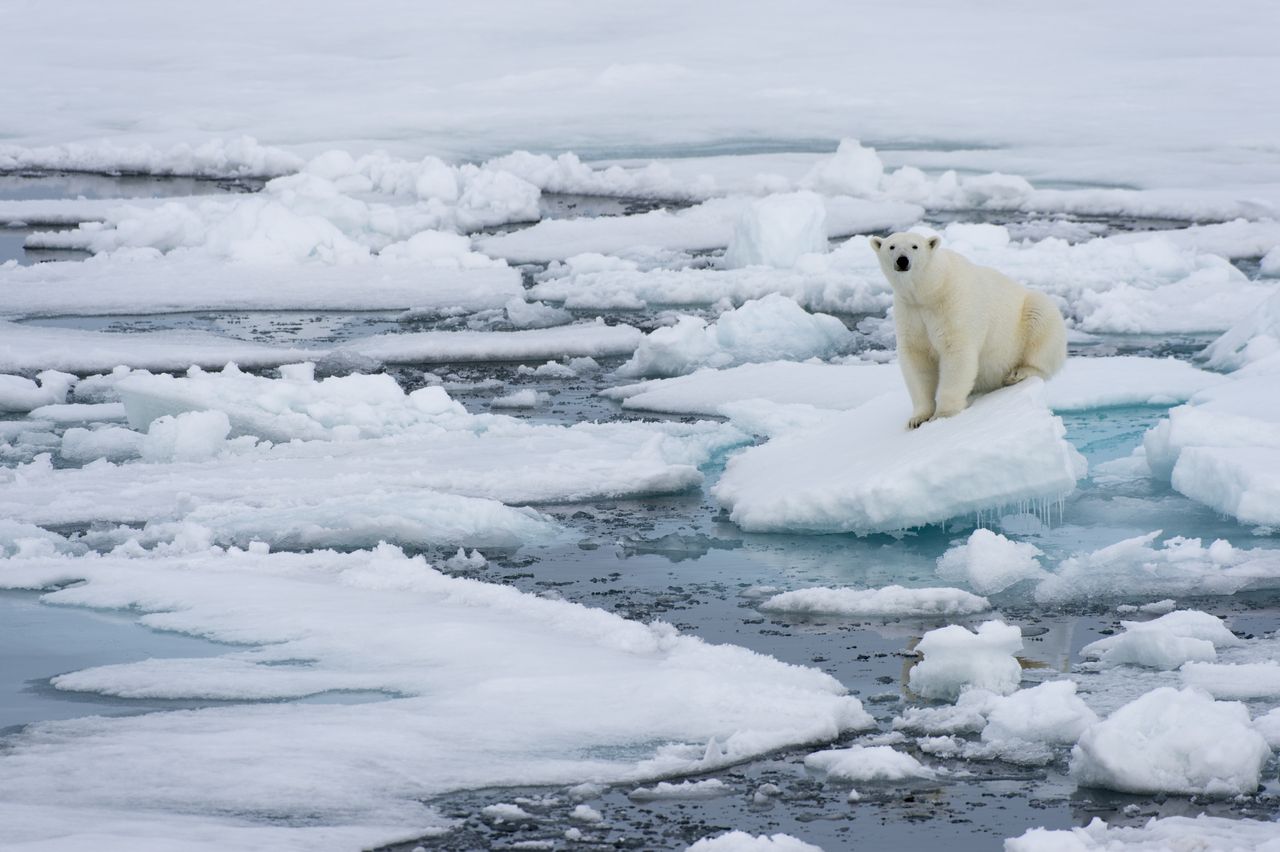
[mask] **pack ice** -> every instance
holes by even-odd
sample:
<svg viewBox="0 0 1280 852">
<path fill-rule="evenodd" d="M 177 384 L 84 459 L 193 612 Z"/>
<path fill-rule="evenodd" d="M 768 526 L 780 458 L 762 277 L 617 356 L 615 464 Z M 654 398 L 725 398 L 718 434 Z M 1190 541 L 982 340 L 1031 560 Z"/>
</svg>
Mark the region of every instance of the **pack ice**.
<svg viewBox="0 0 1280 852">
<path fill-rule="evenodd" d="M 981 397 L 957 417 L 931 422 L 912 432 L 904 427 L 911 406 L 904 392 L 884 394 L 848 412 L 833 415 L 812 428 L 791 431 L 732 457 L 712 493 L 741 528 L 756 532 L 876 533 L 938 523 L 960 516 L 1022 504 L 1046 505 L 1068 494 L 1085 471 L 1085 462 L 1064 438 L 1064 425 L 1045 405 L 1043 382 L 1032 380 Z"/>
</svg>

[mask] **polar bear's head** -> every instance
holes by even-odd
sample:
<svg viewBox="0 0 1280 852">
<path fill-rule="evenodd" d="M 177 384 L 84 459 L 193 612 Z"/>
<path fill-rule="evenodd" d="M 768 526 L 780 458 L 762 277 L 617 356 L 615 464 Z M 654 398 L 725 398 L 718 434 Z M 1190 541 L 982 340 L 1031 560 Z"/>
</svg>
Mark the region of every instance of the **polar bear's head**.
<svg viewBox="0 0 1280 852">
<path fill-rule="evenodd" d="M 877 256 L 882 268 L 890 282 L 901 276 L 909 276 L 914 272 L 919 272 L 926 268 L 932 260 L 941 239 L 937 236 L 926 236 L 910 232 L 898 232 L 886 238 L 872 237 L 870 243 Z"/>
</svg>

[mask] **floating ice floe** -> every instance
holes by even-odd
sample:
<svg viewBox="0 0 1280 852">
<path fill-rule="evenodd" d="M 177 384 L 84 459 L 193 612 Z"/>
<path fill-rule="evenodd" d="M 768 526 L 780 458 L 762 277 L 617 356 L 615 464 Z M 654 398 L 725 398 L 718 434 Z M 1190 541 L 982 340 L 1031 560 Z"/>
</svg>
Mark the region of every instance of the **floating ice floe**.
<svg viewBox="0 0 1280 852">
<path fill-rule="evenodd" d="M 1023 580 L 1047 577 L 1037 558 L 1044 554 L 1032 544 L 1011 541 L 1004 536 L 982 528 L 974 531 L 965 543 L 948 549 L 937 561 L 937 575 L 944 580 L 965 582 L 969 587 L 982 594 L 997 593 Z"/>
<path fill-rule="evenodd" d="M 1081 650 L 1082 656 L 1096 658 L 1102 666 L 1134 665 L 1169 670 L 1190 662 L 1211 662 L 1217 659 L 1217 649 L 1243 644 L 1217 617 L 1196 610 L 1183 610 L 1169 613 L 1153 620 L 1144 622 L 1121 621 L 1124 632 L 1092 642 Z"/>
<path fill-rule="evenodd" d="M 1187 404 L 1171 410 L 1167 418 L 1148 431 L 1144 438 L 1146 458 L 1153 476 L 1169 480 L 1176 491 L 1245 523 L 1267 527 L 1280 526 L 1280 395 L 1275 392 L 1280 379 L 1280 354 L 1257 362 L 1231 377 L 1229 382 L 1196 393 Z"/>
<path fill-rule="evenodd" d="M 382 537 L 419 545 L 439 536 L 442 543 L 515 545 L 522 535 L 546 532 L 548 523 L 532 513 L 499 505 L 576 501 L 596 497 L 680 492 L 701 483 L 700 464 L 745 438 L 737 429 L 719 424 L 581 424 L 571 427 L 533 424 L 503 415 L 468 415 L 439 388 L 425 388 L 407 396 L 386 376 L 354 376 L 318 381 L 306 365 L 286 369 L 284 378 L 272 380 L 230 371 L 176 378 L 134 374 L 117 380 L 132 424 L 148 434 L 77 432 L 62 441 L 76 454 L 102 447 L 120 457 L 134 452 L 151 461 L 116 465 L 104 460 L 79 469 L 54 469 L 48 455 L 0 474 L 0 504 L 8 517 L 49 524 L 103 521 L 151 523 L 150 534 L 158 538 L 167 523 L 188 521 L 203 525 L 212 541 L 239 542 L 255 537 L 283 546 L 337 544 L 345 534 L 371 544 Z"/>
<path fill-rule="evenodd" d="M 802 841 L 790 835 L 779 833 L 771 835 L 752 835 L 746 832 L 736 830 L 701 839 L 686 848 L 686 852 L 823 852 L 821 847 Z"/>
<path fill-rule="evenodd" d="M 838 318 L 823 314 L 810 314 L 788 297 L 772 294 L 723 313 L 711 324 L 698 317 L 680 316 L 675 325 L 659 328 L 651 332 L 639 343 L 632 358 L 617 370 L 619 376 L 674 376 L 704 367 L 720 368 L 747 362 L 799 360 L 815 357 L 829 357 L 838 354 L 850 344 L 854 336 Z"/>
<path fill-rule="evenodd" d="M 900 781 L 915 778 L 934 778 L 936 773 L 909 755 L 887 746 L 854 746 L 847 748 L 821 751 L 810 754 L 804 760 L 805 767 L 823 773 L 829 778 L 853 782 Z"/>
<path fill-rule="evenodd" d="M 8 842 L 33 842 L 150 823 L 152 837 L 215 836 L 266 849 L 274 838 L 300 848 L 378 845 L 442 823 L 422 800 L 446 791 L 504 784 L 564 784 L 586 780 L 635 783 L 687 772 L 711 771 L 771 750 L 869 727 L 874 722 L 834 679 L 814 669 L 792 666 L 733 646 L 708 644 L 661 624 L 642 625 L 599 610 L 440 573 L 391 546 L 352 553 L 269 554 L 256 549 L 194 552 L 165 557 L 156 554 L 13 558 L 0 563 L 0 583 L 9 588 L 50 588 L 73 579 L 84 581 L 44 596 L 49 603 L 132 610 L 151 628 L 196 634 L 231 644 L 220 656 L 107 665 L 62 675 L 55 688 L 111 695 L 230 701 L 291 698 L 339 690 L 383 692 L 378 699 L 346 704 L 255 703 L 130 717 L 95 717 L 34 725 L 11 737 L 0 760 L 0 809 Z M 502 734 L 478 739 L 476 729 Z"/>
<path fill-rule="evenodd" d="M 390 333 L 361 338 L 330 350 L 334 356 L 351 353 L 385 363 L 401 363 L 469 361 L 538 360 L 560 357 L 602 357 L 631 354 L 643 339 L 643 333 L 630 325 L 610 325 L 597 321 L 546 328 L 534 328 L 509 332 L 441 331 Z"/>
<path fill-rule="evenodd" d="M 833 364 L 778 361 L 738 366 L 720 370 L 701 370 L 686 376 L 654 380 L 604 389 L 601 395 L 622 401 L 623 408 L 685 414 L 724 415 L 726 404 L 758 399 L 781 404 L 804 404 L 823 409 L 844 410 L 858 407 L 876 395 L 905 387 L 898 364 Z M 1135 356 L 1069 357 L 1062 371 L 1045 384 L 1045 400 L 1055 412 L 1127 405 L 1168 405 L 1185 401 L 1196 393 L 1227 381 L 1222 376 L 1193 367 L 1183 361 Z"/>
<path fill-rule="evenodd" d="M 698 781 L 670 782 L 663 781 L 652 787 L 643 787 L 637 788 L 628 793 L 628 798 L 634 801 L 680 800 L 714 798 L 733 793 L 732 788 L 719 779 L 706 779 Z"/>
<path fill-rule="evenodd" d="M 1280 551 L 1263 548 L 1246 549 L 1233 547 L 1228 541 L 1219 539 L 1206 546 L 1200 540 L 1174 536 L 1153 547 L 1162 532 L 1158 530 L 1065 559 L 1035 588 L 1034 597 L 1042 603 L 1058 603 L 1083 600 L 1095 600 L 1137 595 L 1145 596 L 1226 595 L 1253 588 L 1274 588 L 1280 585 Z"/>
<path fill-rule="evenodd" d="M 1264 737 L 1252 727 L 1248 712 L 1242 703 L 1216 701 L 1199 690 L 1162 687 L 1148 692 L 1085 731 L 1071 754 L 1071 775 L 1082 785 L 1142 794 L 1169 793 L 1191 795 L 1232 796 L 1256 791 L 1262 770 L 1272 753 Z"/>
<path fill-rule="evenodd" d="M 1179 670 L 1183 684 L 1202 690 L 1218 699 L 1240 700 L 1262 698 L 1272 698 L 1280 696 L 1280 663 L 1272 660 L 1260 663 L 1230 663 L 1186 662 Z M 1269 741 L 1275 738 L 1268 736 Z"/>
<path fill-rule="evenodd" d="M 911 406 L 904 392 L 885 394 L 853 410 L 836 414 L 811 428 L 791 431 L 731 458 L 712 494 L 742 529 L 759 532 L 870 533 L 899 530 L 1022 503 L 1050 504 L 1070 492 L 1085 470 L 1084 461 L 1064 438 L 1065 428 L 1043 403 L 1043 382 L 1030 380 L 982 397 L 958 416 L 928 423 L 916 430 L 905 429 Z"/>
<path fill-rule="evenodd" d="M 975 633 L 959 625 L 950 625 L 927 632 L 914 649 L 922 656 L 922 660 L 911 668 L 908 678 L 909 688 L 921 697 L 953 701 L 966 689 L 973 688 L 987 690 L 1002 695 L 1014 692 L 1021 680 L 1021 665 L 1014 655 L 1024 647 L 1019 627 L 993 620 L 980 624 Z"/>
<path fill-rule="evenodd" d="M 1110 826 L 1096 816 L 1087 826 L 1067 829 L 1032 828 L 1016 838 L 1005 840 L 1004 852 L 1165 852 L 1172 849 L 1232 850 L 1236 852 L 1268 852 L 1280 839 L 1280 825 L 1273 821 L 1216 817 L 1201 814 L 1193 818 L 1179 816 L 1151 819 L 1141 826 Z"/>
<path fill-rule="evenodd" d="M 909 588 L 894 585 L 876 589 L 858 589 L 819 587 L 796 590 L 775 595 L 762 602 L 759 608 L 766 611 L 799 614 L 823 614 L 873 617 L 959 615 L 973 614 L 991 609 L 987 599 L 959 589 L 947 588 Z"/>
<path fill-rule="evenodd" d="M 0 374 L 0 412 L 28 412 L 42 407 L 64 403 L 69 391 L 76 381 L 76 376 L 54 370 L 44 370 L 36 375 L 35 381 L 21 376 Z"/>
<path fill-rule="evenodd" d="M 1257 309 L 1242 317 L 1204 350 L 1208 365 L 1214 368 L 1232 370 L 1266 359 L 1270 356 L 1280 354 L 1280 289 L 1260 304 Z"/>
</svg>

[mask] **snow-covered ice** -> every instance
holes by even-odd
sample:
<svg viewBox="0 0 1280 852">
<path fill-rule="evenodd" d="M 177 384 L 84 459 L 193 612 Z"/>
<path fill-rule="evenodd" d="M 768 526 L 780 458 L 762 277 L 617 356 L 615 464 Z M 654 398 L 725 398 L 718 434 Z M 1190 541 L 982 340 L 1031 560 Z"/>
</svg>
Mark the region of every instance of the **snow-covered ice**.
<svg viewBox="0 0 1280 852">
<path fill-rule="evenodd" d="M 736 830 L 698 840 L 687 848 L 686 852 L 822 852 L 821 847 L 802 841 L 790 835 L 779 833 L 771 835 L 752 835 L 746 832 Z"/>
<path fill-rule="evenodd" d="M 732 457 L 712 493 L 739 526 L 751 531 L 850 532 L 868 533 L 904 529 L 1023 503 L 1050 504 L 1070 492 L 1084 471 L 1084 461 L 1064 439 L 1064 426 L 1043 404 L 1043 383 L 1031 380 L 982 397 L 960 415 L 909 431 L 904 427 L 911 406 L 904 393 L 886 394 L 848 412 L 831 417 L 812 429 L 793 431 Z"/>
<path fill-rule="evenodd" d="M 762 602 L 759 607 L 765 611 L 800 614 L 824 614 L 871 617 L 964 615 L 987 611 L 991 604 L 984 598 L 955 588 L 906 588 L 895 585 L 876 589 L 863 589 L 816 587 L 796 590 L 775 595 Z"/>
<path fill-rule="evenodd" d="M 812 753 L 805 758 L 804 763 L 807 768 L 823 773 L 826 777 L 855 783 L 872 782 L 893 782 L 916 778 L 933 778 L 936 773 L 909 755 L 887 746 L 855 746 L 849 748 L 828 750 Z"/>
<path fill-rule="evenodd" d="M 1216 701 L 1198 690 L 1161 687 L 1146 693 L 1086 730 L 1072 753 L 1071 774 L 1080 784 L 1134 793 L 1168 793 L 1228 796 L 1253 792 L 1258 786 L 1263 767 L 1272 754 L 1266 740 L 1252 727 L 1247 709 L 1241 703 Z"/>
<path fill-rule="evenodd" d="M 1037 558 L 1044 553 L 1030 543 L 1012 541 L 998 533 L 981 528 L 974 531 L 965 543 L 949 548 L 937 561 L 937 573 L 939 578 L 950 581 L 961 581 L 982 595 L 997 593 L 1021 581 L 1046 576 Z"/>
<path fill-rule="evenodd" d="M 1021 666 L 1015 655 L 1024 645 L 1019 627 L 993 620 L 982 623 L 974 632 L 955 624 L 927 632 L 917 645 L 916 650 L 923 658 L 910 669 L 908 683 L 911 690 L 922 697 L 953 701 L 967 688 L 983 689 L 1003 695 L 1016 691 L 1022 676 Z"/>
<path fill-rule="evenodd" d="M 829 246 L 825 207 L 820 196 L 809 191 L 791 194 L 774 194 L 748 205 L 739 218 L 725 253 L 724 262 L 727 267 L 764 266 L 783 268 L 793 267 L 803 254 L 824 253 Z"/>
<path fill-rule="evenodd" d="M 1200 815 L 1193 818 L 1178 816 L 1151 819 L 1142 826 L 1110 826 L 1096 816 L 1087 826 L 1068 829 L 1032 828 L 1019 836 L 1005 841 L 1004 852 L 1166 852 L 1171 849 L 1231 850 L 1235 852 L 1269 852 L 1280 839 L 1280 825 L 1266 820 L 1227 818 Z"/>
<path fill-rule="evenodd" d="M 74 578 L 85 582 L 45 595 L 51 603 L 137 609 L 145 625 L 233 642 L 223 656 L 143 661 L 77 671 L 58 680 L 57 688 L 123 695 L 227 699 L 296 696 L 346 689 L 386 691 L 388 700 L 346 705 L 258 704 L 119 718 L 94 717 L 32 726 L 9 740 L 0 774 L 8 841 L 29 843 L 101 830 L 119 843 L 139 828 L 99 819 L 104 811 L 144 820 L 161 809 L 175 815 L 153 830 L 236 828 L 251 836 L 273 832 L 252 815 L 306 813 L 316 835 L 362 829 L 367 840 L 430 827 L 438 819 L 417 801 L 439 791 L 492 784 L 634 779 L 726 765 L 763 751 L 867 726 L 871 720 L 831 677 L 729 646 L 708 644 L 661 624 L 643 625 L 571 603 L 545 600 L 505 587 L 443 576 L 419 558 L 386 546 L 352 553 L 267 554 L 261 550 L 6 559 L 0 577 L 7 588 L 47 588 Z M 576 757 L 584 746 L 603 748 L 658 742 L 695 744 L 645 748 L 636 759 Z M 704 744 L 714 736 L 720 745 L 711 758 Z M 475 738 L 477 725 L 502 736 Z M 571 750 L 547 749 L 553 743 L 575 743 Z"/>
<path fill-rule="evenodd" d="M 1216 660 L 1218 649 L 1242 644 L 1240 640 L 1215 616 L 1197 610 L 1180 610 L 1143 622 L 1121 621 L 1124 632 L 1095 641 L 1081 649 L 1082 656 L 1096 658 L 1103 666 L 1134 665 L 1160 669 L 1173 669 L 1190 662 L 1211 662 Z"/>
<path fill-rule="evenodd" d="M 823 314 L 809 314 L 788 297 L 772 294 L 725 312 L 710 324 L 698 317 L 681 315 L 675 325 L 659 328 L 650 333 L 639 343 L 632 358 L 617 370 L 619 376 L 674 376 L 704 367 L 719 368 L 750 362 L 793 361 L 837 355 L 853 341 L 853 335 L 838 318 Z"/>
</svg>

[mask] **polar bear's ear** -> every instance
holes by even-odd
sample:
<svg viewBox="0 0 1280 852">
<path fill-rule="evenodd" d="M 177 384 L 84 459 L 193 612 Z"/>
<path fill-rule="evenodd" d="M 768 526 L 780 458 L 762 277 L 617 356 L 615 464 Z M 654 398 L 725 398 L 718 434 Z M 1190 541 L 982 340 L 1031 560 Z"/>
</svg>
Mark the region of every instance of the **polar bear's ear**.
<svg viewBox="0 0 1280 852">
<path fill-rule="evenodd" d="M 883 240 L 878 237 L 870 237 L 870 243 L 873 250 L 878 252 L 881 248 L 883 244 Z"/>
<path fill-rule="evenodd" d="M 930 250 L 935 250 L 939 246 L 940 242 L 940 237 L 936 236 L 933 236 L 927 239 L 927 244 Z"/>
</svg>

